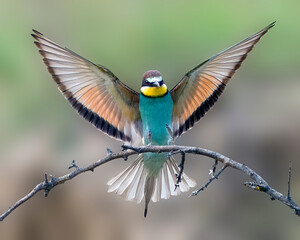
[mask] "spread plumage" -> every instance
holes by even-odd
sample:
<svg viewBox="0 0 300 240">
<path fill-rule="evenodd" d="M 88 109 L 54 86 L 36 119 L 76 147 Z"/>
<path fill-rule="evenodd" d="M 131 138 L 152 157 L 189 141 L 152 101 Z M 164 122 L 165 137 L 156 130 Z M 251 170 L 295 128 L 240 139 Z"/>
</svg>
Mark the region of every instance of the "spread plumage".
<svg viewBox="0 0 300 240">
<path fill-rule="evenodd" d="M 95 64 L 66 48 L 59 45 L 45 37 L 40 32 L 33 30 L 32 36 L 36 39 L 35 43 L 49 71 L 65 98 L 69 101 L 79 114 L 89 121 L 97 128 L 112 137 L 133 144 L 144 144 L 165 145 L 169 144 L 199 121 L 218 99 L 228 82 L 253 48 L 260 39 L 275 24 L 273 23 L 265 28 L 204 62 L 185 74 L 179 83 L 169 91 L 159 72 L 154 70 L 147 71 L 144 75 L 140 94 L 124 84 L 108 69 L 100 65 Z M 108 182 L 110 192 L 115 192 L 125 197 L 125 199 L 140 202 L 145 196 L 145 210 L 144 215 L 146 216 L 150 200 L 155 202 L 186 191 L 195 186 L 195 182 L 183 173 L 179 187 L 175 191 L 176 175 L 179 171 L 174 159 L 165 153 L 144 153 L 139 156 L 134 163 L 117 176 Z"/>
</svg>

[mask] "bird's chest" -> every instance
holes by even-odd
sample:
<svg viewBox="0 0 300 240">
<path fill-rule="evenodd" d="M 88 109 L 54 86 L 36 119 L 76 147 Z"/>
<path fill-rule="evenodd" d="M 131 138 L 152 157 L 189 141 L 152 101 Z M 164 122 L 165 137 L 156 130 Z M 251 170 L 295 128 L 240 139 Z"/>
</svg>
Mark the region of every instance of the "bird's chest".
<svg viewBox="0 0 300 240">
<path fill-rule="evenodd" d="M 153 98 L 147 97 L 141 94 L 140 97 L 139 109 L 141 116 L 143 127 L 144 143 L 147 144 L 151 141 L 152 144 L 163 145 L 171 143 L 172 137 L 168 130 L 166 124 L 172 129 L 171 119 L 172 121 L 173 100 L 168 92 L 165 96 Z"/>
</svg>

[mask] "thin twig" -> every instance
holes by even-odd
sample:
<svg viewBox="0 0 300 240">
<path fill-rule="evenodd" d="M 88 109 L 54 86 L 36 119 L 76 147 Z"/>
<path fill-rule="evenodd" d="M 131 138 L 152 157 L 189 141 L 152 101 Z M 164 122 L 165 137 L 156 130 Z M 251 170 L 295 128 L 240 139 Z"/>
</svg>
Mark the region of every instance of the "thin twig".
<svg viewBox="0 0 300 240">
<path fill-rule="evenodd" d="M 181 152 L 181 157 L 182 155 L 181 162 L 178 166 L 179 168 L 179 174 L 176 174 L 176 176 L 177 180 L 175 186 L 175 190 L 173 191 L 176 191 L 179 186 L 180 183 L 182 179 L 183 170 L 184 170 L 185 157 L 185 153 L 183 152 Z"/>
<path fill-rule="evenodd" d="M 289 166 L 288 177 L 288 190 L 287 197 L 290 201 L 291 199 L 290 191 L 291 179 L 291 162 L 289 162 Z"/>
<path fill-rule="evenodd" d="M 74 159 L 71 164 L 68 168 L 68 169 L 72 169 L 73 168 L 78 169 L 79 168 L 76 164 Z"/>
<path fill-rule="evenodd" d="M 217 168 L 218 162 L 218 160 L 215 160 L 215 162 L 213 166 L 212 167 L 211 173 L 213 177 L 214 176 Z"/>
<path fill-rule="evenodd" d="M 206 184 L 205 184 L 199 189 L 193 192 L 192 193 L 190 196 L 194 196 L 198 195 L 199 192 L 204 190 L 204 189 L 208 187 L 208 186 L 213 180 L 218 179 L 218 178 L 222 172 L 226 169 L 227 165 L 225 165 L 216 173 L 218 174 L 215 174 L 210 178 Z"/>
<path fill-rule="evenodd" d="M 167 152 L 172 155 L 176 152 L 178 153 L 182 152 L 206 156 L 218 161 L 229 167 L 236 169 L 243 172 L 247 175 L 254 181 L 250 184 L 256 184 L 258 190 L 264 192 L 269 195 L 271 199 L 275 199 L 279 201 L 288 206 L 295 211 L 296 215 L 300 216 L 300 209 L 298 205 L 291 199 L 272 188 L 269 185 L 264 179 L 250 168 L 245 165 L 235 161 L 223 155 L 206 149 L 193 147 L 179 146 L 174 145 L 162 146 L 153 146 L 151 145 L 139 147 L 128 146 L 124 145 L 123 148 L 127 151 L 122 151 L 118 153 L 109 153 L 106 157 L 95 162 L 91 164 L 86 167 L 81 168 L 77 168 L 73 171 L 63 176 L 56 178 L 50 175 L 50 180 L 48 180 L 48 176 L 45 174 L 45 180 L 34 187 L 32 191 L 18 201 L 5 212 L 0 216 L 0 221 L 2 221 L 10 214 L 21 205 L 33 197 L 37 193 L 40 191 L 48 192 L 56 186 L 66 182 L 81 174 L 85 172 L 92 171 L 96 168 L 106 163 L 115 159 L 127 159 L 128 156 L 135 155 L 140 153 L 149 152 Z"/>
</svg>

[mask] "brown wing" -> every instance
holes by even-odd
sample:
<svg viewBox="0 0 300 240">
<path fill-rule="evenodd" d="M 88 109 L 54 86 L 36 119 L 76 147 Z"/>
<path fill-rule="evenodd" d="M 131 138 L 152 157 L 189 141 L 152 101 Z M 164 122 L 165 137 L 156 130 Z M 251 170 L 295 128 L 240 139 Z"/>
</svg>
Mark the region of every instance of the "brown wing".
<svg viewBox="0 0 300 240">
<path fill-rule="evenodd" d="M 223 91 L 227 83 L 238 68 L 239 68 L 249 52 L 251 51 L 254 46 L 269 29 L 274 26 L 275 22 L 265 28 L 235 45 L 229 48 L 199 65 L 186 74 L 182 79 L 170 92 L 174 102 L 172 123 L 173 125 L 173 131 L 174 137 L 178 137 L 184 132 L 191 128 L 214 104 Z"/>
<path fill-rule="evenodd" d="M 32 34 L 36 41 L 35 42 L 51 75 L 58 85 L 59 89 L 80 115 L 89 121 L 96 127 L 111 136 L 124 141 L 133 143 L 139 140 L 142 134 L 142 130 L 140 115 L 138 110 L 139 98 L 139 94 L 122 83 L 119 80 L 111 71 L 102 66 L 94 64 L 68 49 L 60 46 L 45 37 L 37 31 L 33 30 L 34 34 Z"/>
</svg>

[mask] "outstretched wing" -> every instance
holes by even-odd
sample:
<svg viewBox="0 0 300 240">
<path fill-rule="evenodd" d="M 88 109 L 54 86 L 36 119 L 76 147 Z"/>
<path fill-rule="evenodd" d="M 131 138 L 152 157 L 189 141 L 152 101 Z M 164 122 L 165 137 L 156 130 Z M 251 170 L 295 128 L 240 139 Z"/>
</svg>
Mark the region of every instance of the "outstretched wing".
<svg viewBox="0 0 300 240">
<path fill-rule="evenodd" d="M 78 112 L 82 116 L 89 121 L 96 127 L 105 133 L 117 139 L 133 143 L 139 140 L 142 136 L 141 118 L 138 110 L 139 98 L 139 94 L 125 85 L 109 70 L 102 66 L 94 64 L 68 49 L 60 46 L 47 38 L 37 31 L 33 30 L 32 36 L 36 39 L 35 44 L 40 50 L 39 51 L 51 75 L 58 85 L 59 90 Z"/>
<path fill-rule="evenodd" d="M 170 91 L 174 104 L 172 121 L 174 138 L 179 136 L 193 126 L 214 104 L 223 91 L 227 83 L 245 59 L 248 53 L 252 50 L 254 46 L 269 29 L 274 26 L 275 22 L 251 36 L 211 58 L 196 67 L 187 73 L 177 85 Z"/>
</svg>

